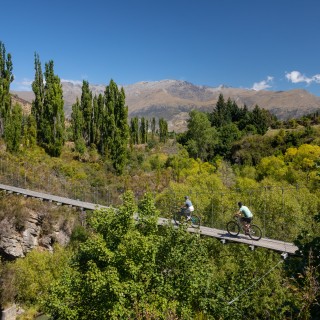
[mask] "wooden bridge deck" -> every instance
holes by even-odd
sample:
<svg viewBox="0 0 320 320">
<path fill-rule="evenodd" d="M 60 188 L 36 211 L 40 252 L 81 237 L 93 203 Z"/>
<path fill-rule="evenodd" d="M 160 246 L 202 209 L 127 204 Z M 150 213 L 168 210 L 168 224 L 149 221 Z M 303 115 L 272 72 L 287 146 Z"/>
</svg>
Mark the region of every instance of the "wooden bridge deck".
<svg viewBox="0 0 320 320">
<path fill-rule="evenodd" d="M 247 244 L 252 250 L 256 247 L 261 247 L 277 251 L 282 253 L 285 258 L 287 254 L 293 254 L 297 251 L 297 247 L 291 243 L 266 238 L 262 238 L 258 241 L 251 240 L 248 236 L 241 234 L 235 237 L 229 235 L 227 231 L 218 229 L 201 226 L 200 229 L 188 228 L 188 231 L 196 233 L 198 232 L 202 235 L 213 237 L 220 239 L 222 243 L 231 242 L 229 241 L 236 242 Z M 7 192 L 25 196 L 26 197 L 30 197 L 37 198 L 51 202 L 54 202 L 61 205 L 61 204 L 80 208 L 82 210 L 93 210 L 101 208 L 106 208 L 108 207 L 95 204 L 91 203 L 53 195 L 12 186 L 0 184 L 0 191 L 1 189 Z M 162 225 L 164 224 L 173 223 L 169 219 L 159 218 L 158 224 Z"/>
<path fill-rule="evenodd" d="M 227 231 L 203 226 L 200 226 L 200 229 L 190 227 L 188 230 L 190 232 L 197 233 L 208 236 L 217 238 L 223 243 L 232 242 L 236 242 L 246 244 L 253 250 L 257 247 L 260 247 L 277 251 L 282 253 L 284 258 L 286 258 L 287 254 L 294 254 L 298 249 L 298 247 L 291 243 L 266 238 L 262 238 L 258 241 L 252 240 L 247 236 L 241 233 L 237 236 L 233 236 L 229 235 Z M 174 222 L 167 219 L 161 218 L 159 220 L 159 224 L 165 224 L 172 223 Z"/>
<path fill-rule="evenodd" d="M 100 208 L 107 208 L 106 206 L 102 206 L 100 205 L 82 201 L 54 195 L 49 194 L 30 190 L 12 186 L 0 184 L 0 189 L 1 189 L 9 193 L 21 194 L 22 196 L 37 198 L 51 202 L 54 202 L 61 205 L 62 204 L 77 207 L 82 209 L 93 210 Z"/>
</svg>

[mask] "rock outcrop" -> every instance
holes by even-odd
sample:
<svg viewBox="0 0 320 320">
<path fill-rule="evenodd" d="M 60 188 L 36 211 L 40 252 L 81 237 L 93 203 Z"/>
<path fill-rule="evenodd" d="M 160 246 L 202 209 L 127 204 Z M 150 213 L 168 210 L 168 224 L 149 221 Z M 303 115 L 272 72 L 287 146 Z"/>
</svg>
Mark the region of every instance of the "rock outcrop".
<svg viewBox="0 0 320 320">
<path fill-rule="evenodd" d="M 61 245 L 65 245 L 69 242 L 73 227 L 77 219 L 77 214 L 68 212 L 66 216 L 62 214 L 52 214 L 52 211 L 55 211 L 54 204 L 42 204 L 40 211 L 29 208 L 24 208 L 23 221 L 12 214 L 5 215 L 0 222 L 0 254 L 6 259 L 10 260 L 25 256 L 29 252 L 36 247 L 51 251 L 53 250 L 53 244 L 58 243 Z M 65 207 L 66 212 L 72 210 L 72 209 Z M 63 209 L 59 208 L 60 212 Z"/>
</svg>

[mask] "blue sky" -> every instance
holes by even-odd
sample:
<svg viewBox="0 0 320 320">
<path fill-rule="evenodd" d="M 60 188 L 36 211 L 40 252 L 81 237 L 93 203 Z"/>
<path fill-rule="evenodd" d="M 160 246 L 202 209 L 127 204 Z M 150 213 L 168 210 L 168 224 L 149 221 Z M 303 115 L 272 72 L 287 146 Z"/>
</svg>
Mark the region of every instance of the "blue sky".
<svg viewBox="0 0 320 320">
<path fill-rule="evenodd" d="M 46 62 L 53 59 L 55 73 L 63 80 L 78 81 L 87 80 L 91 84 L 108 84 L 111 78 L 119 85 L 127 85 L 142 81 L 157 81 L 167 79 L 184 80 L 194 84 L 216 87 L 222 84 L 233 87 L 260 90 L 286 90 L 303 88 L 320 97 L 320 0 L 314 0 L 124 0 L 120 1 L 98 0 L 27 0 L 0 0 L 1 13 L 0 26 L 0 39 L 12 56 L 15 80 L 11 85 L 12 90 L 29 90 L 34 77 L 34 52 L 39 54 L 43 69 Z"/>
</svg>

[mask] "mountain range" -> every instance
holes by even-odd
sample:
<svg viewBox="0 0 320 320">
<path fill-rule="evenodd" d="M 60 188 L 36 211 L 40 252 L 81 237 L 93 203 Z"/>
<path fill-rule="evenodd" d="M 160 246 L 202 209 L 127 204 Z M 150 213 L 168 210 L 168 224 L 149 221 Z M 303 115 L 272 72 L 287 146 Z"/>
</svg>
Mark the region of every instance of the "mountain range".
<svg viewBox="0 0 320 320">
<path fill-rule="evenodd" d="M 215 87 L 203 86 L 199 86 L 185 81 L 173 80 L 163 80 L 151 82 L 140 82 L 133 84 L 123 86 L 126 96 L 126 104 L 128 105 L 129 117 L 144 117 L 150 119 L 154 117 L 157 119 L 162 117 L 168 121 L 169 130 L 182 131 L 186 129 L 188 114 L 192 109 L 197 109 L 201 111 L 212 111 L 215 107 L 221 93 L 226 101 L 229 98 L 237 103 L 239 107 L 247 106 L 250 111 L 256 105 L 269 111 L 281 120 L 285 120 L 295 117 L 299 117 L 320 110 L 320 97 L 314 95 L 303 89 L 299 89 L 284 91 L 257 91 L 249 89 L 235 88 L 224 86 Z M 72 110 L 72 106 L 75 102 L 77 97 L 81 97 L 82 83 L 62 82 L 66 116 L 70 116 Z M 15 98 L 19 100 L 18 102 L 27 105 L 33 101 L 33 92 L 29 91 L 11 91 Z M 97 95 L 104 92 L 106 85 L 90 85 L 93 95 Z"/>
</svg>

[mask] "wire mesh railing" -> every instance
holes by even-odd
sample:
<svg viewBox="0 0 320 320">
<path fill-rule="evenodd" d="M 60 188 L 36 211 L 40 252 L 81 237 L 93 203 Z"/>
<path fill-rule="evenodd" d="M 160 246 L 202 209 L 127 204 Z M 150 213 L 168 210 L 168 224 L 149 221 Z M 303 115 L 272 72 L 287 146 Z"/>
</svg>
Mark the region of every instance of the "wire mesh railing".
<svg viewBox="0 0 320 320">
<path fill-rule="evenodd" d="M 303 229 L 308 229 L 312 224 L 317 205 L 320 207 L 318 197 L 310 193 L 307 188 L 297 186 L 264 186 L 259 188 L 218 190 L 200 192 L 190 189 L 187 193 L 191 198 L 197 213 L 201 218 L 201 224 L 210 227 L 225 230 L 226 224 L 232 217 L 237 209 L 237 202 L 241 201 L 253 211 L 255 224 L 259 225 L 263 232 L 263 237 L 292 242 Z M 125 192 L 125 187 L 121 185 L 107 185 L 103 184 L 91 185 L 89 181 L 78 180 L 65 176 L 53 169 L 40 165 L 33 165 L 26 162 L 19 164 L 10 162 L 9 160 L 0 158 L 0 183 L 50 194 L 106 206 L 118 206 L 121 202 L 121 195 Z M 168 189 L 161 193 L 154 193 L 155 203 L 160 212 L 162 217 L 171 218 L 178 205 L 183 203 L 185 194 Z M 138 201 L 142 196 L 139 192 L 136 196 Z M 305 211 L 300 211 L 303 206 Z M 318 203 L 312 206 L 312 202 Z M 302 201 L 304 205 L 300 205 Z"/>
</svg>

